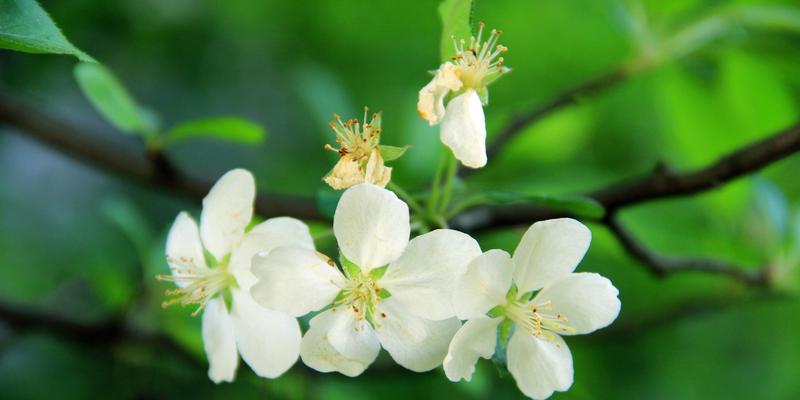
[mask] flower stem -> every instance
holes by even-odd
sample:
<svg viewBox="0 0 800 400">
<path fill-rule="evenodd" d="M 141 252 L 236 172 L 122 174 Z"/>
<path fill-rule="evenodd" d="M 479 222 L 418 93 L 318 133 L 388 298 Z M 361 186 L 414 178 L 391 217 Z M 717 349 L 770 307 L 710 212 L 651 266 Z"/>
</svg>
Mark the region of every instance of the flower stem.
<svg viewBox="0 0 800 400">
<path fill-rule="evenodd" d="M 444 216 L 450 203 L 457 170 L 457 161 L 450 151 L 446 151 L 445 156 L 445 162 L 446 166 L 445 179 L 442 192 L 442 195 L 439 207 L 439 214 Z"/>
<path fill-rule="evenodd" d="M 417 202 L 416 199 L 394 182 L 390 181 L 387 185 L 387 188 L 394 192 L 407 203 L 414 212 L 422 215 L 426 214 L 424 207 Z"/>
</svg>

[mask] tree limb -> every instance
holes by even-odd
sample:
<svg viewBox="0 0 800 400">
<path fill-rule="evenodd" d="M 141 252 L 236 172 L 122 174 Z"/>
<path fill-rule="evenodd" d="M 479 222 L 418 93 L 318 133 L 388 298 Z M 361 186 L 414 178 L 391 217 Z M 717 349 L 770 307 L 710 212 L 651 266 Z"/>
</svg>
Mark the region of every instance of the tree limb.
<svg viewBox="0 0 800 400">
<path fill-rule="evenodd" d="M 212 181 L 199 179 L 182 172 L 170 162 L 162 152 L 147 152 L 140 141 L 130 138 L 123 145 L 118 141 L 109 140 L 107 135 L 91 134 L 47 115 L 42 111 L 0 95 L 0 122 L 16 128 L 21 132 L 79 161 L 96 167 L 137 183 L 158 187 L 198 200 L 205 196 L 213 185 Z M 324 219 L 318 211 L 313 199 L 301 197 L 260 193 L 256 201 L 255 206 L 257 213 L 265 217 L 288 215 L 303 219 L 314 220 Z"/>
<path fill-rule="evenodd" d="M 620 182 L 584 195 L 595 200 L 605 207 L 607 215 L 612 215 L 619 209 L 651 201 L 693 194 L 713 189 L 729 181 L 751 173 L 800 151 L 800 122 L 787 129 L 726 155 L 710 165 L 696 170 L 682 173 L 672 171 L 660 164 L 650 173 L 635 179 Z M 528 224 L 541 220 L 569 216 L 569 213 L 529 204 L 512 204 L 476 207 L 456 216 L 450 225 L 460 230 L 472 232 L 501 227 Z"/>
</svg>

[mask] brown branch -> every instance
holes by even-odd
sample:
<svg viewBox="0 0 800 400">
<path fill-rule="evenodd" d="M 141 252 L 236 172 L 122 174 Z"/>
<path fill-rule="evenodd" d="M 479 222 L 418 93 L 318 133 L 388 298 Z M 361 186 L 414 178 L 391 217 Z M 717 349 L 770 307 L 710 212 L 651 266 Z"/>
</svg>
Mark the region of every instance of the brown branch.
<svg viewBox="0 0 800 400">
<path fill-rule="evenodd" d="M 741 267 L 717 260 L 667 257 L 656 253 L 639 240 L 619 222 L 615 215 L 605 219 L 604 223 L 616 237 L 624 249 L 635 259 L 641 262 L 652 273 L 657 277 L 662 278 L 674 273 L 685 272 L 698 272 L 728 276 L 750 286 L 764 286 L 768 284 L 771 269 L 767 267 L 762 267 L 757 270 L 748 270 Z"/>
<path fill-rule="evenodd" d="M 208 192 L 213 182 L 191 176 L 181 171 L 171 163 L 162 152 L 147 152 L 142 143 L 134 138 L 119 138 L 118 132 L 105 135 L 88 133 L 50 116 L 40 110 L 0 95 L 0 123 L 17 128 L 18 132 L 31 137 L 79 161 L 96 167 L 100 170 L 110 172 L 137 183 L 157 187 L 198 200 L 203 198 Z M 265 217 L 288 215 L 303 219 L 318 220 L 324 219 L 318 211 L 314 201 L 310 198 L 261 193 L 255 202 L 256 212 Z"/>
<path fill-rule="evenodd" d="M 567 90 L 548 102 L 532 110 L 514 117 L 492 140 L 487 149 L 487 155 L 489 159 L 494 158 L 508 142 L 518 135 L 528 126 L 558 110 L 577 103 L 583 98 L 596 94 L 616 85 L 628 77 L 629 72 L 623 68 L 619 68 L 603 75 Z M 466 176 L 475 170 L 459 166 L 459 176 Z"/>
<path fill-rule="evenodd" d="M 749 174 L 800 151 L 800 122 L 778 133 L 729 154 L 708 166 L 697 170 L 681 173 L 673 171 L 663 166 L 659 166 L 650 173 L 635 179 L 620 182 L 584 195 L 595 200 L 605 207 L 607 215 L 612 215 L 619 209 L 652 201 L 693 194 L 713 189 L 729 181 Z M 511 205 L 487 206 L 474 208 L 456 216 L 450 225 L 460 230 L 472 232 L 506 226 L 529 224 L 536 221 L 573 215 L 566 212 L 529 204 L 513 204 Z"/>
</svg>

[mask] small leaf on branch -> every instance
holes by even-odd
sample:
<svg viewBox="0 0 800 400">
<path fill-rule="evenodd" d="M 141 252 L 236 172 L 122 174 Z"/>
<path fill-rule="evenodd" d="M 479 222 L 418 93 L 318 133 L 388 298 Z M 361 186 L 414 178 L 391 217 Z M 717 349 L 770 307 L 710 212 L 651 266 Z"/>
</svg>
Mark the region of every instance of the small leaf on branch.
<svg viewBox="0 0 800 400">
<path fill-rule="evenodd" d="M 146 112 L 141 109 L 123 85 L 108 68 L 98 63 L 78 63 L 74 69 L 74 75 L 81 89 L 95 108 L 99 112 L 113 125 L 120 130 L 127 133 L 135 133 L 145 137 L 155 136 L 155 132 L 148 129 L 152 124 L 145 121 Z"/>
<path fill-rule="evenodd" d="M 451 57 L 455 55 L 453 43 L 453 36 L 458 40 L 463 39 L 468 41 L 471 35 L 471 23 L 472 11 L 474 4 L 473 0 L 443 0 L 438 9 L 442 23 L 442 29 L 441 44 L 440 48 L 442 61 L 449 61 Z"/>
<path fill-rule="evenodd" d="M 605 210 L 602 204 L 591 198 L 574 195 L 535 195 L 505 192 L 487 192 L 485 196 L 487 200 L 487 204 L 531 204 L 555 210 L 568 212 L 578 217 L 595 218 L 602 218 L 605 214 Z"/>
<path fill-rule="evenodd" d="M 44 9 L 34 0 L 0 0 L 0 48 L 30 53 L 47 54 L 59 54 L 72 55 L 85 62 L 95 62 L 93 58 L 70 43 Z"/>
<path fill-rule="evenodd" d="M 236 143 L 251 146 L 257 145 L 263 141 L 266 135 L 265 130 L 259 125 L 251 121 L 237 117 L 209 117 L 185 122 L 172 127 L 165 135 L 165 144 L 170 145 L 183 140 L 200 137 L 207 137 Z"/>
<path fill-rule="evenodd" d="M 396 160 L 403 156 L 406 151 L 412 146 L 408 145 L 400 147 L 398 146 L 381 145 L 379 146 L 380 150 L 382 159 L 387 162 Z"/>
</svg>

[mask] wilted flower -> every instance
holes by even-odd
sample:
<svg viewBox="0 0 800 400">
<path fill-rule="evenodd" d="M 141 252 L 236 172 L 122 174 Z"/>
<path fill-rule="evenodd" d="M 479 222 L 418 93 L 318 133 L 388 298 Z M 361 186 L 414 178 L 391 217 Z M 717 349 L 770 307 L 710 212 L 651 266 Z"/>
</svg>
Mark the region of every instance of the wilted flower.
<svg viewBox="0 0 800 400">
<path fill-rule="evenodd" d="M 254 299 L 264 306 L 296 316 L 301 316 L 313 311 L 322 310 L 310 322 L 310 328 L 302 340 L 301 357 L 306 365 L 323 372 L 337 371 L 349 376 L 358 376 L 375 360 L 382 345 L 400 365 L 414 371 L 427 371 L 441 364 L 453 335 L 460 326 L 450 302 L 454 280 L 481 251 L 477 242 L 466 234 L 446 229 L 436 230 L 409 241 L 410 228 L 408 206 L 389 191 L 367 183 L 354 186 L 344 192 L 337 207 L 333 226 L 341 254 L 343 272 L 336 268 L 334 261 L 308 248 L 293 246 L 282 247 L 254 258 L 252 271 L 260 280 L 250 289 Z"/>
<path fill-rule="evenodd" d="M 444 371 L 451 381 L 470 380 L 479 357 L 491 358 L 495 352 L 498 329 L 501 333 L 500 347 L 506 351 L 507 366 L 522 392 L 529 397 L 539 399 L 548 397 L 555 391 L 566 391 L 573 383 L 573 367 L 571 354 L 561 335 L 587 334 L 608 325 L 616 319 L 620 309 L 618 291 L 609 280 L 595 273 L 572 273 L 590 246 L 591 232 L 579 222 L 571 219 L 557 219 L 536 223 L 526 232 L 512 257 L 502 250 L 491 250 L 473 260 L 458 281 L 453 296 L 453 305 L 459 318 L 468 320 L 455 335 L 444 362 Z"/>
<path fill-rule="evenodd" d="M 209 363 L 209 378 L 216 383 L 233 380 L 237 368 L 239 355 L 261 377 L 276 378 L 296 362 L 299 352 L 301 333 L 297 320 L 285 314 L 266 309 L 254 302 L 248 291 L 256 279 L 250 272 L 251 259 L 255 254 L 281 246 L 291 245 L 313 251 L 313 242 L 306 225 L 295 219 L 284 217 L 269 219 L 244 232 L 252 218 L 255 195 L 255 182 L 249 171 L 235 168 L 222 176 L 204 199 L 200 228 L 186 212 L 179 213 L 169 232 L 166 245 L 166 256 L 172 275 L 159 275 L 157 279 L 175 282 L 178 288 L 167 293 L 175 298 L 164 302 L 165 307 L 171 304 L 196 305 L 195 315 L 202 311 L 202 336 Z"/>
<path fill-rule="evenodd" d="M 329 123 L 331 127 L 337 135 L 336 142 L 341 146 L 337 149 L 329 145 L 324 148 L 339 153 L 341 157 L 335 166 L 323 179 L 331 187 L 338 190 L 347 188 L 356 184 L 366 182 L 385 187 L 391 179 L 391 168 L 384 165 L 384 161 L 380 149 L 381 117 L 380 113 L 373 113 L 371 120 L 367 122 L 368 110 L 365 106 L 364 114 L 363 127 L 357 118 L 343 122 L 338 115 L 334 115 L 336 121 Z"/>
<path fill-rule="evenodd" d="M 502 32 L 493 29 L 485 42 L 481 42 L 484 26 L 481 22 L 477 38 L 472 36 L 467 47 L 465 40 L 457 41 L 453 38 L 456 55 L 452 57 L 452 61 L 443 63 L 436 72 L 433 80 L 419 91 L 418 110 L 421 117 L 432 125 L 442 123 L 440 134 L 442 142 L 452 150 L 455 156 L 466 166 L 473 168 L 483 167 L 486 163 L 486 129 L 482 105 L 488 104 L 488 91 L 487 86 L 509 70 L 503 64 L 503 57 L 498 56 L 508 49 L 496 43 Z M 455 95 L 445 108 L 444 99 L 450 92 Z"/>
</svg>

